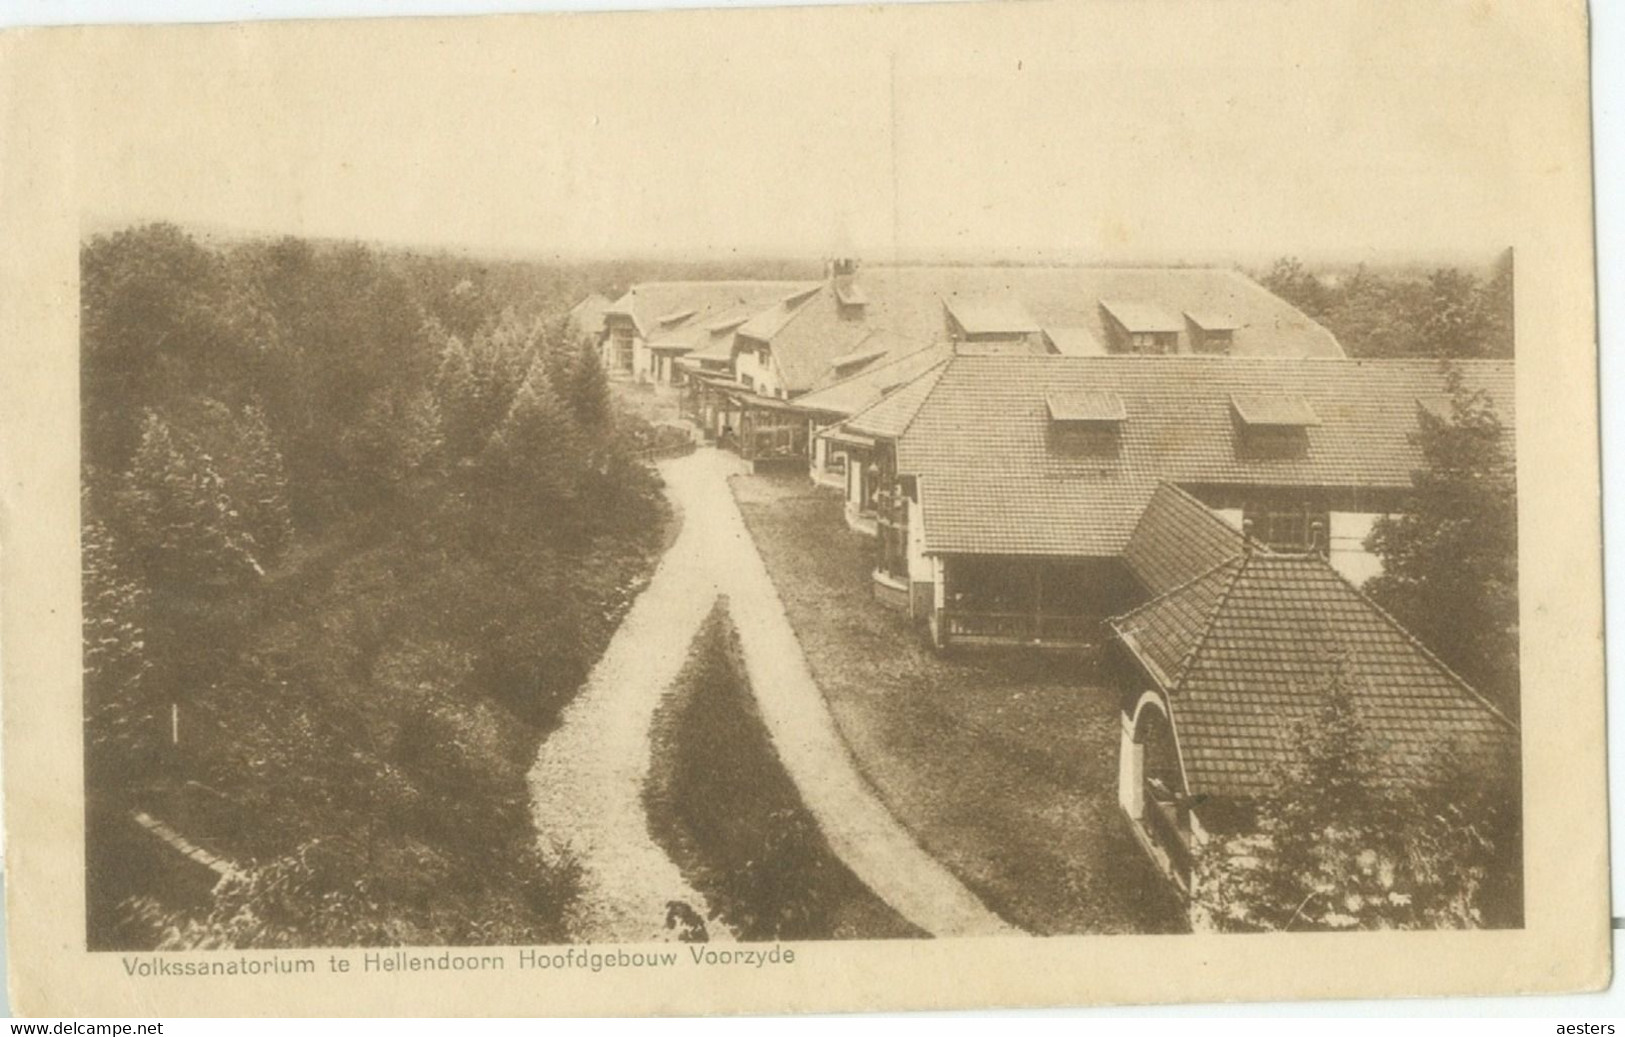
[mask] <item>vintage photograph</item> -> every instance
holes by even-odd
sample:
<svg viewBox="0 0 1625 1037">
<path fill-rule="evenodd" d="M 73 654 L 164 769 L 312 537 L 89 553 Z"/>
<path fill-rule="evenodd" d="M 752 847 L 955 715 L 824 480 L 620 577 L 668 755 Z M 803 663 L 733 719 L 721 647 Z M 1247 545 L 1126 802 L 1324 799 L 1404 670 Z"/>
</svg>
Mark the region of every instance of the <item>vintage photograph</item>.
<svg viewBox="0 0 1625 1037">
<path fill-rule="evenodd" d="M 515 971 L 591 984 L 526 993 L 562 1010 L 702 1011 L 1421 991 L 1407 947 L 1434 948 L 1433 990 L 1513 989 L 1542 947 L 1574 950 L 1540 987 L 1590 982 L 1608 963 L 1566 912 L 1590 903 L 1602 822 L 1599 562 L 1588 284 L 1575 279 L 1570 150 L 1566 34 L 1492 6 L 1078 2 L 196 27 L 35 37 L 16 60 L 63 52 L 107 73 L 59 86 L 28 184 L 67 183 L 70 199 L 33 208 L 74 231 L 41 241 L 37 291 L 9 293 L 57 336 L 19 337 L 12 413 L 62 448 L 60 479 L 13 439 L 7 485 L 59 493 L 61 508 L 3 501 L 32 531 L 10 541 L 9 795 L 38 789 L 8 823 L 74 952 L 135 996 L 215 1010 L 213 987 L 183 980 L 227 961 L 332 1011 L 368 1010 L 337 974 L 474 972 L 452 1011 L 503 1011 Z M 1387 949 L 1341 985 L 1296 986 L 1357 940 Z M 720 971 L 678 993 L 676 964 L 754 969 L 736 998 Z M 652 985 L 625 1003 L 610 993 L 636 970 Z M 813 996 L 835 974 L 851 976 L 846 1000 Z M 42 597 L 47 568 L 71 597 Z"/>
<path fill-rule="evenodd" d="M 958 254 L 783 253 L 718 260 L 670 242 L 576 241 L 581 257 L 535 256 L 156 223 L 101 226 L 84 235 L 80 270 L 87 942 L 103 949 L 898 939 L 959 936 L 1509 927 L 1522 924 L 1513 248 L 1474 249 L 1476 226 L 1370 256 L 1305 235 L 1195 262 L 1180 251 Z"/>
</svg>

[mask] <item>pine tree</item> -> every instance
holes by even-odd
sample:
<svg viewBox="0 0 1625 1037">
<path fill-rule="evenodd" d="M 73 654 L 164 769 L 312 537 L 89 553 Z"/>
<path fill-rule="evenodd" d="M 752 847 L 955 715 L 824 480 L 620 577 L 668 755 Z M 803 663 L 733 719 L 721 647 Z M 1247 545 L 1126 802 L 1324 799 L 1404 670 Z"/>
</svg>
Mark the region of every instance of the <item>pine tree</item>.
<svg viewBox="0 0 1625 1037">
<path fill-rule="evenodd" d="M 568 366 L 567 397 L 577 422 L 582 429 L 601 436 L 607 432 L 611 423 L 613 412 L 608 378 L 599 358 L 596 346 L 589 341 L 581 344 L 564 357 Z"/>
<path fill-rule="evenodd" d="M 1423 412 L 1421 430 L 1414 438 L 1423 455 L 1423 467 L 1413 473 L 1413 495 L 1406 512 L 1377 521 L 1366 544 L 1383 562 L 1383 572 L 1367 583 L 1365 590 L 1468 681 L 1516 718 L 1518 714 L 1517 520 L 1515 474 L 1501 423 L 1486 393 L 1468 391 L 1452 371 L 1452 405 L 1448 421 Z"/>
<path fill-rule="evenodd" d="M 446 448 L 449 455 L 455 458 L 467 457 L 478 451 L 485 442 L 479 427 L 479 411 L 472 353 L 460 338 L 449 336 L 444 341 L 434 389 L 441 415 Z"/>
<path fill-rule="evenodd" d="M 274 443 L 263 409 L 252 405 L 245 409 L 237 426 L 237 437 L 241 451 L 234 490 L 247 526 L 265 561 L 273 559 L 286 547 L 293 533 L 289 501 L 288 479 L 281 454 Z"/>
<path fill-rule="evenodd" d="M 536 359 L 522 383 L 503 422 L 487 447 L 484 460 L 488 474 L 501 483 L 509 499 L 542 506 L 565 505 L 574 499 L 581 477 L 582 437 L 567 406 L 559 399 L 542 360 Z"/>
<path fill-rule="evenodd" d="M 84 657 L 84 704 L 88 769 L 110 781 L 126 780 L 149 765 L 158 747 L 161 733 L 161 708 L 151 700 L 148 678 L 151 670 L 146 625 L 147 589 L 125 571 L 112 531 L 97 518 L 84 521 L 81 531 Z"/>
<path fill-rule="evenodd" d="M 263 575 L 253 535 L 232 499 L 213 456 L 201 448 L 194 436 L 174 428 L 154 411 L 143 416 L 141 436 L 123 496 L 135 536 L 134 547 L 155 587 L 180 588 L 242 580 L 250 574 Z"/>
</svg>

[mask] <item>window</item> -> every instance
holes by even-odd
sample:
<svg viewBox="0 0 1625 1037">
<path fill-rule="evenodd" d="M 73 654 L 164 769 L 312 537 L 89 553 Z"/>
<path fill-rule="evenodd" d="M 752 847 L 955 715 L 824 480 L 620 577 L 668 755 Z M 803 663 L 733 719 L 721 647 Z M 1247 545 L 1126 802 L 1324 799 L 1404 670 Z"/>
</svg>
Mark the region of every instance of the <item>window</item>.
<svg viewBox="0 0 1625 1037">
<path fill-rule="evenodd" d="M 1255 427 L 1242 429 L 1238 443 L 1238 456 L 1247 460 L 1291 460 L 1308 458 L 1309 452 L 1309 437 L 1306 429 L 1291 427 Z"/>
<path fill-rule="evenodd" d="M 1129 347 L 1131 352 L 1146 354 L 1160 354 L 1173 352 L 1177 347 L 1177 333 L 1157 332 L 1132 332 L 1129 336 Z"/>
<path fill-rule="evenodd" d="M 614 362 L 619 369 L 627 371 L 631 370 L 633 366 L 633 351 L 634 345 L 632 332 L 630 328 L 621 326 L 615 328 L 612 333 Z"/>
<path fill-rule="evenodd" d="M 1216 330 L 1205 330 L 1197 329 L 1193 335 L 1193 346 L 1197 352 L 1213 354 L 1223 354 L 1229 352 L 1233 344 L 1233 331 L 1228 329 Z"/>
<path fill-rule="evenodd" d="M 1060 456 L 1106 459 L 1115 458 L 1120 454 L 1120 438 L 1118 424 L 1109 422 L 1056 422 L 1051 424 L 1050 439 L 1052 450 Z"/>
<path fill-rule="evenodd" d="M 1248 503 L 1244 508 L 1244 523 L 1250 523 L 1250 533 L 1256 540 L 1273 549 L 1291 551 L 1325 550 L 1329 525 L 1329 512 L 1305 502 L 1262 501 Z"/>
</svg>

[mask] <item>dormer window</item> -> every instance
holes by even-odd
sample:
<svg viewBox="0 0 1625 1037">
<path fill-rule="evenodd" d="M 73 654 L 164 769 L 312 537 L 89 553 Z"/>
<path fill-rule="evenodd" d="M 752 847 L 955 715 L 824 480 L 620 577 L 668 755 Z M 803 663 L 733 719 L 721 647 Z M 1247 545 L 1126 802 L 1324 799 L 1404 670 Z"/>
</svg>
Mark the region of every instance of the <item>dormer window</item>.
<svg viewBox="0 0 1625 1037">
<path fill-rule="evenodd" d="M 1179 333 L 1184 325 L 1179 319 L 1158 306 L 1140 302 L 1113 300 L 1102 300 L 1099 305 L 1108 343 L 1113 352 L 1147 354 L 1164 354 L 1177 352 Z"/>
<path fill-rule="evenodd" d="M 1021 342 L 1030 339 L 1036 340 L 1041 334 L 1041 329 L 1018 300 L 1007 298 L 982 299 L 953 297 L 944 301 L 946 329 L 950 339 L 956 342 Z"/>
<path fill-rule="evenodd" d="M 1233 394 L 1231 398 L 1232 407 L 1238 428 L 1238 454 L 1245 458 L 1264 460 L 1303 458 L 1308 454 L 1308 429 L 1321 423 L 1306 398 L 1295 394 Z"/>
<path fill-rule="evenodd" d="M 837 378 L 844 378 L 855 374 L 874 361 L 886 355 L 888 351 L 884 348 L 869 348 L 860 350 L 834 358 L 831 362 L 831 366 Z"/>
<path fill-rule="evenodd" d="M 1197 353 L 1214 354 L 1229 354 L 1234 344 L 1234 332 L 1242 326 L 1238 320 L 1224 313 L 1200 311 L 1184 313 L 1192 350 Z"/>
<path fill-rule="evenodd" d="M 657 323 L 664 329 L 674 328 L 695 315 L 697 311 L 691 308 L 672 312 L 657 318 Z"/>
<path fill-rule="evenodd" d="M 1127 418 L 1127 409 L 1121 397 L 1111 392 L 1087 391 L 1049 394 L 1046 398 L 1050 444 L 1055 452 L 1067 456 L 1103 458 L 1116 457 L 1120 451 L 1121 429 Z"/>
</svg>

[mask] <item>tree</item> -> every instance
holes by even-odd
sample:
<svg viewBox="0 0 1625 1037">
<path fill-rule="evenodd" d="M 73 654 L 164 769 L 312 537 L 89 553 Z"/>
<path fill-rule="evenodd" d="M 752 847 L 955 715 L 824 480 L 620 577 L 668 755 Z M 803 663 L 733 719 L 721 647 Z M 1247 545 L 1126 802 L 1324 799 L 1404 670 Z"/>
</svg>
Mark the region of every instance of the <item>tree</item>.
<svg viewBox="0 0 1625 1037">
<path fill-rule="evenodd" d="M 434 394 L 426 390 L 409 394 L 393 389 L 376 393 L 353 428 L 347 431 L 342 442 L 343 452 L 354 478 L 388 492 L 400 491 L 414 477 L 436 470 L 444 445 L 441 411 Z"/>
<path fill-rule="evenodd" d="M 263 575 L 257 544 L 241 509 L 232 498 L 214 457 L 203 449 L 193 435 L 170 424 L 156 412 L 148 411 L 143 419 L 141 437 L 123 496 L 123 510 L 129 515 L 134 537 L 133 551 L 142 560 L 150 585 L 168 591 L 241 582 L 250 575 Z"/>
<path fill-rule="evenodd" d="M 1514 718 L 1518 717 L 1518 570 L 1515 472 L 1502 425 L 1487 394 L 1466 390 L 1457 371 L 1451 370 L 1449 415 L 1440 417 L 1424 410 L 1421 430 L 1412 437 L 1422 454 L 1423 466 L 1412 474 L 1413 495 L 1405 513 L 1381 518 L 1374 526 L 1366 544 L 1382 561 L 1384 571 L 1366 584 L 1365 590 L 1457 672 Z"/>
<path fill-rule="evenodd" d="M 1474 357 L 1486 354 L 1490 323 L 1483 307 L 1478 280 L 1472 274 L 1453 268 L 1440 268 L 1430 274 L 1422 290 L 1415 294 L 1413 304 L 1416 308 L 1411 318 L 1417 330 L 1418 350 L 1422 355 L 1436 357 Z"/>
<path fill-rule="evenodd" d="M 1197 850 L 1192 901 L 1210 926 L 1228 931 L 1466 928 L 1519 924 L 1521 917 L 1519 787 L 1514 753 L 1486 767 L 1467 769 L 1447 745 L 1421 770 L 1399 774 L 1368 730 L 1342 665 L 1335 663 L 1315 692 L 1317 707 L 1282 733 L 1295 752 L 1271 772 L 1268 792 L 1256 800 L 1253 824 L 1227 834 L 1210 836 Z"/>
<path fill-rule="evenodd" d="M 159 744 L 161 704 L 153 702 L 147 682 L 151 666 L 147 656 L 146 610 L 148 595 L 146 588 L 126 571 L 112 531 L 98 519 L 86 520 L 81 531 L 83 581 L 84 701 L 87 765 L 94 785 L 121 785 L 150 766 Z"/>
<path fill-rule="evenodd" d="M 579 344 L 573 349 L 565 349 L 562 361 L 567 365 L 563 391 L 579 425 L 586 430 L 601 433 L 608 431 L 613 412 L 608 379 L 595 345 L 590 340 Z"/>
<path fill-rule="evenodd" d="M 1328 310 L 1329 296 L 1327 290 L 1320 280 L 1295 257 L 1283 257 L 1276 261 L 1269 272 L 1259 279 L 1262 285 L 1309 316 L 1318 319 Z"/>
<path fill-rule="evenodd" d="M 263 408 L 251 404 L 233 424 L 236 440 L 234 493 L 249 533 L 266 561 L 275 558 L 289 543 L 293 533 L 289 497 L 289 486 L 281 452 L 276 448 Z"/>
<path fill-rule="evenodd" d="M 511 501 L 555 509 L 572 504 L 582 477 L 582 437 L 568 408 L 559 398 L 543 361 L 538 357 L 532 364 L 503 421 L 492 438 L 482 458 L 488 476 L 497 482 Z"/>
</svg>

